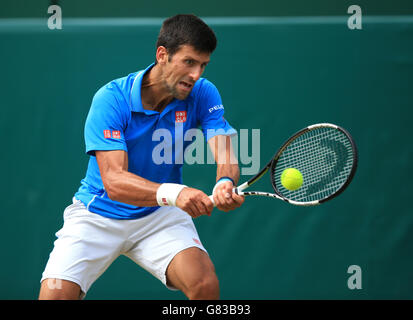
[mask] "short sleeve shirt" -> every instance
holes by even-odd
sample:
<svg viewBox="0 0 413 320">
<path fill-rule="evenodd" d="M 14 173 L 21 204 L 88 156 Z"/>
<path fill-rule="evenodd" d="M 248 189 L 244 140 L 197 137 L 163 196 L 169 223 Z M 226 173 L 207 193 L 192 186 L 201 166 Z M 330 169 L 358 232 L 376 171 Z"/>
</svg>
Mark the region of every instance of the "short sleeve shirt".
<svg viewBox="0 0 413 320">
<path fill-rule="evenodd" d="M 89 211 L 114 219 L 134 219 L 144 217 L 160 207 L 139 207 L 111 200 L 108 196 L 103 185 L 94 151 L 111 150 L 122 150 L 128 153 L 128 171 L 151 181 L 159 183 L 182 183 L 182 169 L 185 149 L 193 142 L 194 132 L 201 126 L 203 136 L 207 140 L 216 135 L 233 135 L 237 133 L 224 118 L 224 109 L 220 95 L 217 89 L 211 82 L 204 78 L 200 78 L 195 84 L 191 92 L 185 100 L 174 99 L 161 113 L 143 108 L 141 100 L 141 85 L 143 75 L 151 69 L 154 63 L 145 69 L 112 81 L 98 90 L 93 99 L 86 121 L 84 133 L 86 148 L 86 152 L 90 157 L 86 174 L 75 197 L 86 205 Z"/>
</svg>

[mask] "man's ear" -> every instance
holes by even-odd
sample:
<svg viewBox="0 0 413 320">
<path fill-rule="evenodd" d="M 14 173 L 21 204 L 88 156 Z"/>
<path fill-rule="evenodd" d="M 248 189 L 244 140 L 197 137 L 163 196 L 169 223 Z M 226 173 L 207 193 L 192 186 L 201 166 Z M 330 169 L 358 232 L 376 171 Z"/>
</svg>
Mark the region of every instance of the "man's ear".
<svg viewBox="0 0 413 320">
<path fill-rule="evenodd" d="M 159 46 L 157 49 L 156 54 L 156 58 L 158 63 L 161 64 L 165 64 L 168 60 L 168 54 L 167 49 L 163 46 Z"/>
</svg>

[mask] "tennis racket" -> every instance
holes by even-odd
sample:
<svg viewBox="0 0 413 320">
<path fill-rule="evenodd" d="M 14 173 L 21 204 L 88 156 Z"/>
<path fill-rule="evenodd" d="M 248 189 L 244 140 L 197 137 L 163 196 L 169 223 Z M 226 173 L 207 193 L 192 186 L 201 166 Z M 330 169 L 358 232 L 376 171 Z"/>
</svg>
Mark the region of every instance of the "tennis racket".
<svg viewBox="0 0 413 320">
<path fill-rule="evenodd" d="M 263 196 L 276 198 L 297 206 L 315 206 L 332 199 L 344 191 L 351 181 L 356 171 L 358 158 L 356 145 L 350 134 L 344 129 L 336 125 L 327 123 L 322 123 L 309 126 L 299 131 L 287 140 L 263 169 L 255 176 L 232 190 L 236 193 L 245 196 Z M 288 168 L 294 168 L 299 170 L 303 177 L 303 183 L 299 189 L 292 191 L 285 188 L 281 183 L 281 173 Z M 255 191 L 243 191 L 263 177 L 266 171 L 270 171 L 270 178 L 274 193 Z M 214 202 L 211 194 L 210 199 Z"/>
</svg>

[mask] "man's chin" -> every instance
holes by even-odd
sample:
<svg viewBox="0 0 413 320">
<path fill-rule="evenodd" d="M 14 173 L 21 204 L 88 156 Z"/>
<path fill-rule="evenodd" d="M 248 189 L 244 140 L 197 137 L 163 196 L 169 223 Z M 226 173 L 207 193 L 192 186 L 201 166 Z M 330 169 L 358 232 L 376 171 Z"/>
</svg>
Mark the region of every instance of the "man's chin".
<svg viewBox="0 0 413 320">
<path fill-rule="evenodd" d="M 177 99 L 180 100 L 184 100 L 189 96 L 190 92 L 180 92 L 178 93 L 177 93 L 173 96 Z"/>
</svg>

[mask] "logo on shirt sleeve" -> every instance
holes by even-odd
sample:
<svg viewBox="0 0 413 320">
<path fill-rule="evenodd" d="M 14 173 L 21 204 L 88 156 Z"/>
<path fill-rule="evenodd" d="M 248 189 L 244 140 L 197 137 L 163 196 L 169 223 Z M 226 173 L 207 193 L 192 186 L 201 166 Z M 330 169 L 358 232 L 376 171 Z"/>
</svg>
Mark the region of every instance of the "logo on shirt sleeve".
<svg viewBox="0 0 413 320">
<path fill-rule="evenodd" d="M 111 131 L 109 130 L 105 130 L 103 131 L 104 135 L 105 140 L 106 139 L 111 138 Z"/>
<path fill-rule="evenodd" d="M 208 109 L 210 114 L 212 112 L 214 112 L 212 111 L 224 109 L 224 107 L 221 103 L 220 105 L 216 105 Z"/>
<path fill-rule="evenodd" d="M 113 132 L 112 130 L 112 135 L 114 139 L 119 139 L 121 138 L 121 134 L 119 130 L 114 130 Z"/>
<path fill-rule="evenodd" d="M 187 111 L 176 111 L 175 114 L 175 122 L 177 123 L 181 123 L 186 122 L 187 118 Z"/>
<path fill-rule="evenodd" d="M 104 136 L 105 139 L 109 139 L 111 138 L 116 139 L 120 139 L 121 137 L 121 132 L 118 130 L 112 130 L 114 131 L 108 130 L 103 130 Z"/>
</svg>

